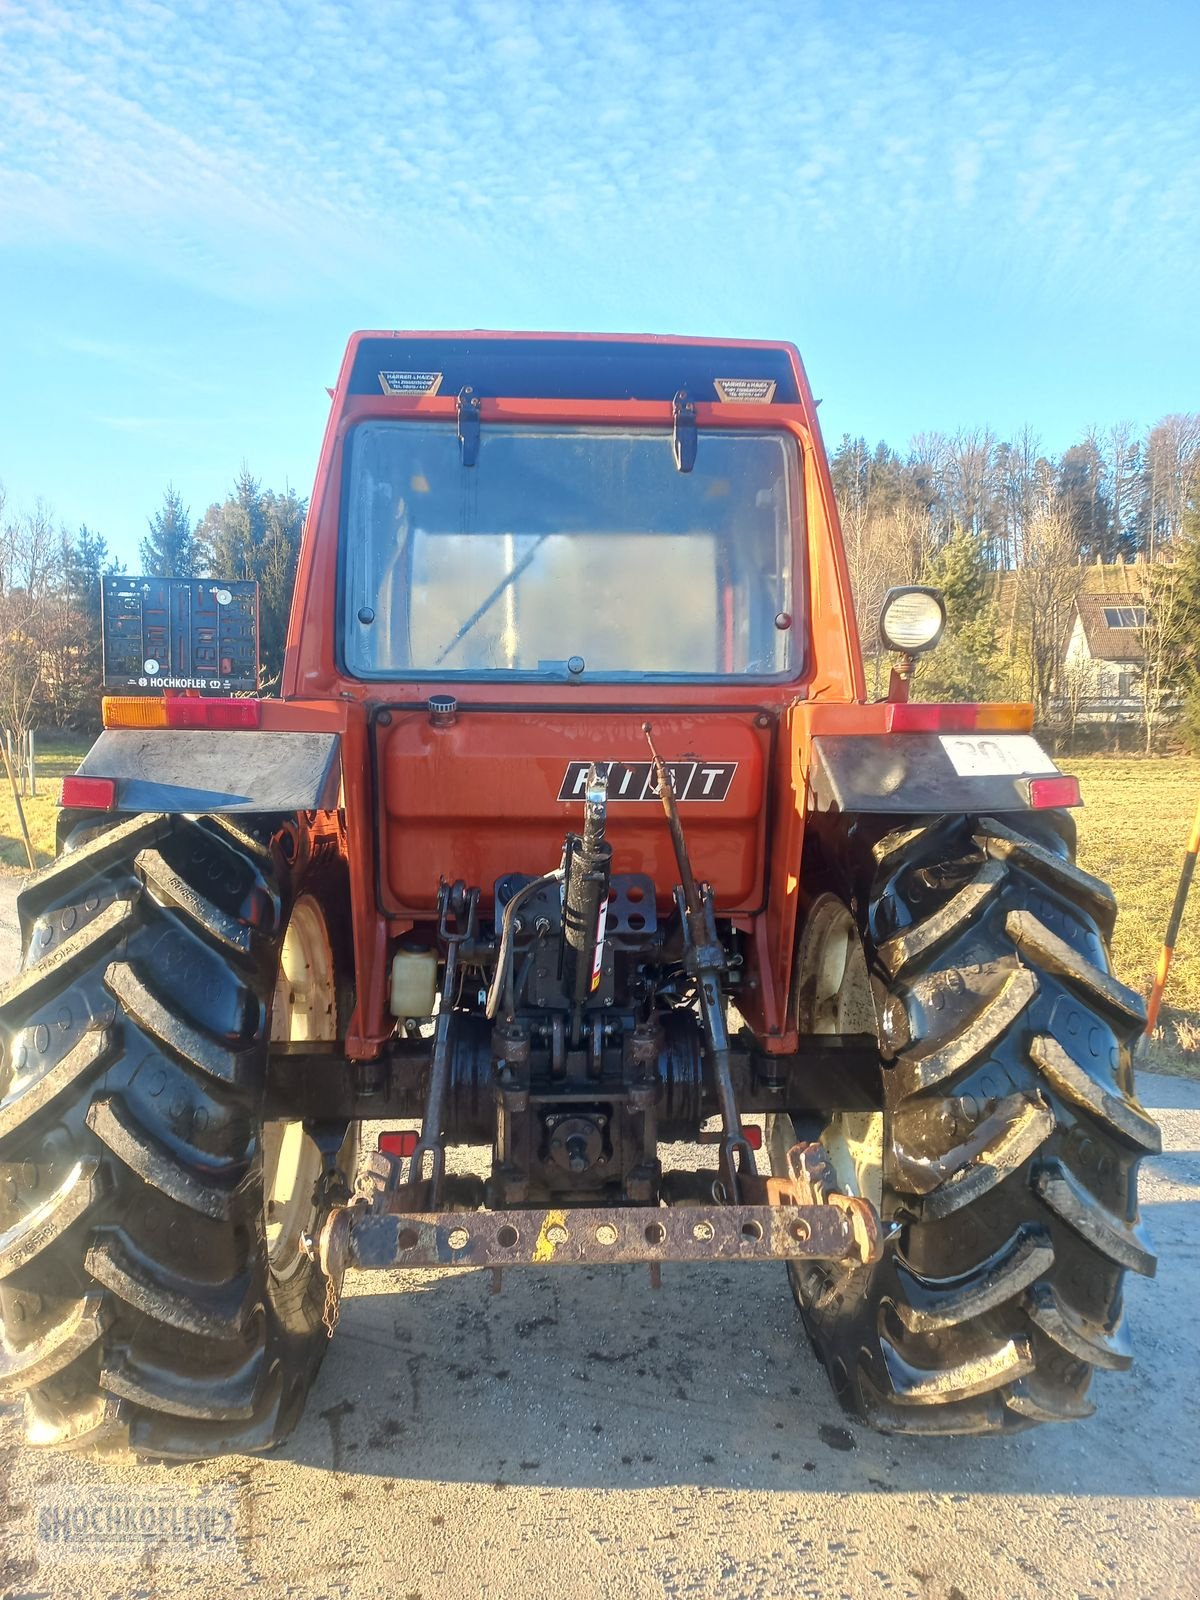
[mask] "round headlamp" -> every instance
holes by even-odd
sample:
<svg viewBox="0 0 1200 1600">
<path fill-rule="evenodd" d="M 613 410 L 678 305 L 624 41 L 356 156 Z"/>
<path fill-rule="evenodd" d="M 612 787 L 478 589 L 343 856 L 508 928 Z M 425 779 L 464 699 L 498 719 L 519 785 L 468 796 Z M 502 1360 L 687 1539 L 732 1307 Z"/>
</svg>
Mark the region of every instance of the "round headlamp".
<svg viewBox="0 0 1200 1600">
<path fill-rule="evenodd" d="M 907 654 L 915 654 L 932 649 L 940 638 L 946 622 L 945 606 L 939 591 L 928 587 L 908 586 L 890 589 L 884 598 L 880 618 L 880 637 L 888 649 Z"/>
</svg>

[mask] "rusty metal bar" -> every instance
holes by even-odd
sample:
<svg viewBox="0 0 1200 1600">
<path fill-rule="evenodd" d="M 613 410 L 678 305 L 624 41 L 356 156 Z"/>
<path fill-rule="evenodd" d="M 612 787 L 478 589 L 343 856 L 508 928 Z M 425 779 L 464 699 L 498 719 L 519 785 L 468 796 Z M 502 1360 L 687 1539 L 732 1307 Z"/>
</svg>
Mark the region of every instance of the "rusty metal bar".
<svg viewBox="0 0 1200 1600">
<path fill-rule="evenodd" d="M 425 1214 L 380 1214 L 348 1207 L 331 1214 L 323 1231 L 323 1259 L 331 1265 L 366 1269 L 548 1266 L 680 1262 L 756 1262 L 808 1258 L 836 1259 L 857 1258 L 859 1249 L 852 1218 L 835 1206 L 751 1205 L 744 1206 L 620 1207 Z"/>
</svg>

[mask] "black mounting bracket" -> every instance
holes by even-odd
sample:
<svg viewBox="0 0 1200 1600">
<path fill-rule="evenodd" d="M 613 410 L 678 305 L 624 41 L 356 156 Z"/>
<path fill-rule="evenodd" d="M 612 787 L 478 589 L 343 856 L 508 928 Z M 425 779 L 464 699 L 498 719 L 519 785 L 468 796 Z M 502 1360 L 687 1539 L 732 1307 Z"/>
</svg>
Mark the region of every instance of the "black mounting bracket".
<svg viewBox="0 0 1200 1600">
<path fill-rule="evenodd" d="M 457 427 L 461 450 L 462 463 L 464 467 L 474 467 L 477 463 L 480 438 L 480 400 L 470 386 L 465 386 L 457 396 Z"/>
<path fill-rule="evenodd" d="M 695 406 L 685 390 L 679 390 L 673 398 L 673 450 L 676 469 L 683 473 L 691 472 L 695 464 L 697 444 Z"/>
</svg>

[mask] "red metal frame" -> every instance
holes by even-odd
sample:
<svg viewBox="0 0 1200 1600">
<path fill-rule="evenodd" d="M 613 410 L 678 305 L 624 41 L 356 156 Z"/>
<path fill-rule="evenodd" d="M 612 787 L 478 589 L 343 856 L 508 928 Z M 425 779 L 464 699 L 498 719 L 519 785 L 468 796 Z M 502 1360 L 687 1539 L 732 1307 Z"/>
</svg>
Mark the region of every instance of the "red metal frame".
<svg viewBox="0 0 1200 1600">
<path fill-rule="evenodd" d="M 762 798 L 769 814 L 769 854 L 760 864 L 762 895 L 733 918 L 748 940 L 747 982 L 740 1005 L 769 1050 L 794 1049 L 787 1008 L 799 892 L 809 753 L 816 732 L 865 733 L 885 731 L 886 706 L 867 705 L 859 642 L 832 483 L 809 384 L 796 348 L 772 342 L 623 336 L 647 344 L 713 345 L 785 352 L 795 378 L 799 403 L 769 406 L 696 401 L 696 428 L 776 428 L 796 438 L 802 460 L 805 522 L 793 535 L 808 594 L 796 597 L 796 613 L 807 618 L 806 662 L 796 680 L 781 684 L 654 684 L 653 701 L 667 716 L 720 706 L 749 718 L 760 707 L 777 719 L 773 772 L 766 772 Z M 343 795 L 354 924 L 358 999 L 346 1046 L 353 1057 L 376 1056 L 391 1029 L 386 1007 L 388 941 L 411 928 L 415 916 L 385 910 L 380 898 L 380 801 L 375 792 L 369 722 L 373 709 L 392 702 L 418 703 L 447 686 L 442 682 L 390 684 L 347 678 L 337 663 L 335 606 L 342 469 L 348 431 L 366 418 L 455 420 L 456 398 L 349 394 L 350 377 L 362 342 L 413 335 L 364 332 L 351 336 L 334 391 L 300 556 L 284 664 L 281 701 L 265 705 L 263 727 L 336 728 L 342 735 Z M 589 726 L 602 742 L 608 722 L 615 740 L 648 698 L 646 688 L 633 684 L 550 685 L 482 680 L 454 687 L 460 699 L 478 707 L 566 708 L 589 713 Z M 534 422 L 672 427 L 672 406 L 663 402 L 484 398 L 480 424 Z M 421 337 L 604 340 L 611 335 L 473 333 Z M 547 824 L 546 859 L 558 851 L 570 808 Z M 387 828 L 403 828 L 403 818 L 388 817 Z M 517 767 L 521 753 L 509 750 L 506 757 Z"/>
</svg>

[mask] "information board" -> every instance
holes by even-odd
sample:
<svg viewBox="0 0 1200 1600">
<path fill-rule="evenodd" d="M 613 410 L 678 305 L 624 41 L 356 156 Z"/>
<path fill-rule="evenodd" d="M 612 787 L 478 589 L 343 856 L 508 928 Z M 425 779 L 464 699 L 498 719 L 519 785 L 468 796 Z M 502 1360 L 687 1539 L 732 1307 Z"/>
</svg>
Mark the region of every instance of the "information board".
<svg viewBox="0 0 1200 1600">
<path fill-rule="evenodd" d="M 222 693 L 257 690 L 259 643 L 258 586 L 256 582 L 121 576 L 102 579 L 103 678 L 106 689 L 205 689 Z"/>
</svg>

